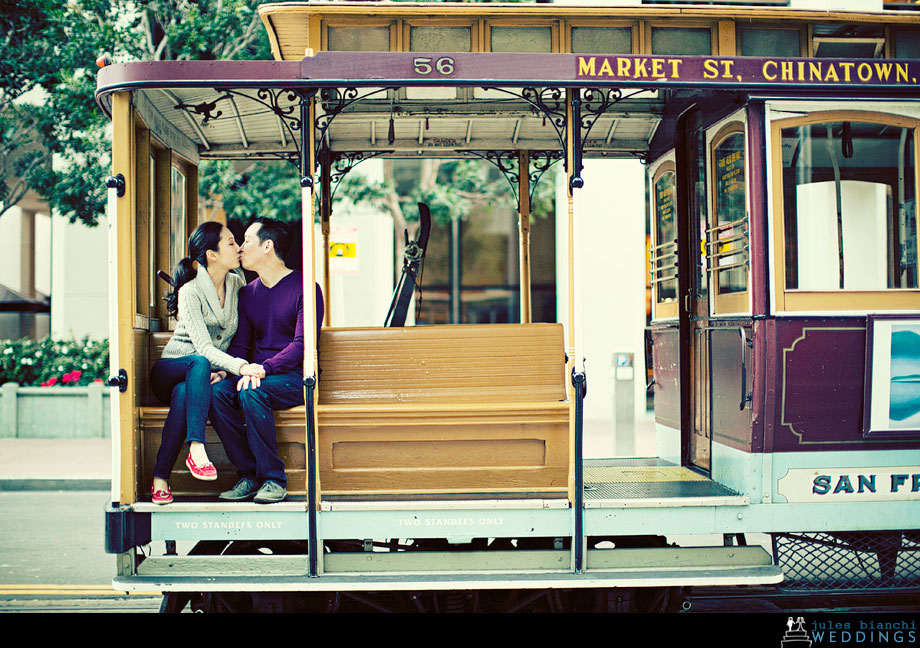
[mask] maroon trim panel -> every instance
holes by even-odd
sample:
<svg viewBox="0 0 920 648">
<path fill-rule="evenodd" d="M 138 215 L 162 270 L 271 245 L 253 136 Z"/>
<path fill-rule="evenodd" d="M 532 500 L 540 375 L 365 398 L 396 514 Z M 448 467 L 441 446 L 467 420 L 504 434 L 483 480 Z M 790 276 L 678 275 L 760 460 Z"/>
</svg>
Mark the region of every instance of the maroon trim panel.
<svg viewBox="0 0 920 648">
<path fill-rule="evenodd" d="M 804 451 L 873 449 L 900 449 L 920 447 L 920 441 L 877 439 L 865 438 L 863 434 L 863 416 L 866 363 L 866 317 L 851 318 L 816 318 L 776 319 L 774 332 L 775 353 L 771 361 L 776 365 L 767 373 L 773 377 L 776 394 L 772 440 L 772 451 Z"/>
</svg>

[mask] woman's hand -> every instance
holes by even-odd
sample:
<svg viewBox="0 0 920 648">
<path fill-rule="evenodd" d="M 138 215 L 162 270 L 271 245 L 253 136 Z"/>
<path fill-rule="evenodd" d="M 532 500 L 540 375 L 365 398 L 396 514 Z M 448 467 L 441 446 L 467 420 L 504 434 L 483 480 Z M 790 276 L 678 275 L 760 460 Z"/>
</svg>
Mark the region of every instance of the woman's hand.
<svg viewBox="0 0 920 648">
<path fill-rule="evenodd" d="M 222 370 L 215 372 L 211 372 L 210 380 L 210 384 L 214 384 L 226 378 L 227 376 L 227 371 Z"/>
</svg>

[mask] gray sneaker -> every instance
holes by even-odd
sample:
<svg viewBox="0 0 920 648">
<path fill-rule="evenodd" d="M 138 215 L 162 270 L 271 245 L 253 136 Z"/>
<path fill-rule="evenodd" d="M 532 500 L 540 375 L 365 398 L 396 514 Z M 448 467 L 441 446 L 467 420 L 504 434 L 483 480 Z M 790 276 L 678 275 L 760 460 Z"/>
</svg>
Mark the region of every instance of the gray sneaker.
<svg viewBox="0 0 920 648">
<path fill-rule="evenodd" d="M 240 479 L 234 487 L 230 490 L 222 492 L 218 495 L 219 500 L 232 501 L 241 501 L 249 499 L 253 497 L 259 489 L 257 482 L 244 477 Z"/>
<path fill-rule="evenodd" d="M 263 484 L 254 498 L 254 502 L 259 503 L 275 503 L 283 501 L 286 497 L 287 493 L 286 489 L 279 484 L 271 480 L 267 480 Z"/>
</svg>

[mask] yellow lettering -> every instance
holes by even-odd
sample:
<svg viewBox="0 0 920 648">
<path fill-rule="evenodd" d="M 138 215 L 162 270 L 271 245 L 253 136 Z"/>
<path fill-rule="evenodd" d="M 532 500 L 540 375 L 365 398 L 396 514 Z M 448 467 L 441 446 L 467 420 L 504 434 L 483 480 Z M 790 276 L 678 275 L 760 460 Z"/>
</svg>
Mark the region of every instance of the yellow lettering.
<svg viewBox="0 0 920 648">
<path fill-rule="evenodd" d="M 682 59 L 672 59 L 668 62 L 670 62 L 672 69 L 671 74 L 672 78 L 679 79 L 679 71 L 678 69 L 680 64 L 682 64 Z"/>
<path fill-rule="evenodd" d="M 612 68 L 610 64 L 609 59 L 604 58 L 602 66 L 601 66 L 599 74 L 602 76 L 606 73 L 607 76 L 614 76 Z"/>
<path fill-rule="evenodd" d="M 648 77 L 648 73 L 646 67 L 647 59 L 639 59 L 635 62 L 634 71 L 634 78 Z"/>
<path fill-rule="evenodd" d="M 734 61 L 722 61 L 723 71 L 723 78 L 731 78 L 732 74 L 731 69 Z"/>
<path fill-rule="evenodd" d="M 664 78 L 664 70 L 663 72 L 664 60 L 662 59 L 653 59 L 651 63 L 652 65 L 652 78 Z"/>
<path fill-rule="evenodd" d="M 579 57 L 579 65 L 578 74 L 583 75 L 596 76 L 595 69 L 595 57 L 591 57 L 587 60 L 583 57 Z M 605 61 L 606 64 L 606 58 Z"/>
<path fill-rule="evenodd" d="M 821 80 L 821 70 L 822 62 L 809 62 L 809 81 Z"/>
<path fill-rule="evenodd" d="M 854 63 L 842 62 L 838 64 L 844 69 L 844 82 L 850 82 L 851 78 L 850 74 L 851 70 L 855 65 Z"/>
<path fill-rule="evenodd" d="M 631 63 L 630 59 L 618 58 L 617 61 L 617 76 L 621 77 L 630 76 L 630 71 Z"/>
<path fill-rule="evenodd" d="M 781 63 L 782 77 L 782 81 L 794 81 L 793 72 L 793 66 L 791 61 L 785 61 Z"/>
<path fill-rule="evenodd" d="M 825 82 L 832 80 L 839 83 L 839 78 L 835 70 L 833 63 L 830 63 L 826 74 L 824 78 Z"/>
<path fill-rule="evenodd" d="M 704 70 L 703 77 L 707 79 L 715 79 L 718 75 L 718 71 L 717 62 L 711 59 L 706 59 L 703 64 Z"/>
<path fill-rule="evenodd" d="M 890 72 L 892 68 L 892 64 L 888 63 L 877 63 L 876 61 L 875 66 L 876 74 L 879 80 L 886 80 L 889 78 Z"/>
<path fill-rule="evenodd" d="M 908 82 L 908 65 L 905 63 L 897 63 L 896 66 L 896 82 Z"/>
<path fill-rule="evenodd" d="M 768 66 L 771 66 L 774 71 L 778 64 L 774 61 L 765 61 L 762 68 L 762 73 L 765 78 L 772 81 L 776 79 L 776 74 L 768 72 Z"/>
<path fill-rule="evenodd" d="M 869 81 L 872 77 L 872 70 L 868 63 L 860 63 L 857 68 L 857 75 L 861 81 L 865 82 Z"/>
<path fill-rule="evenodd" d="M 800 81 L 805 81 L 804 70 L 804 61 L 798 61 L 797 64 L 798 77 L 797 80 Z"/>
</svg>

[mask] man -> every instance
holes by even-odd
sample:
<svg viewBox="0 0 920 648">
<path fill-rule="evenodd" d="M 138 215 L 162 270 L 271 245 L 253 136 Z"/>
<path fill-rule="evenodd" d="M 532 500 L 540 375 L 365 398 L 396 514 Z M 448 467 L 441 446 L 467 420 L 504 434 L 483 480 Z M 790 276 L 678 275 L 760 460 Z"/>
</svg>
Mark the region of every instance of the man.
<svg viewBox="0 0 920 648">
<path fill-rule="evenodd" d="M 240 501 L 252 498 L 258 503 L 282 502 L 287 495 L 285 465 L 278 455 L 273 411 L 304 405 L 303 370 L 304 345 L 303 308 L 303 279 L 301 273 L 287 267 L 284 261 L 293 240 L 284 224 L 271 219 L 260 219 L 247 228 L 240 252 L 240 261 L 244 269 L 256 272 L 259 276 L 239 292 L 239 322 L 237 332 L 227 352 L 231 356 L 250 359 L 251 363 L 242 368 L 240 378 L 232 377 L 214 384 L 209 416 L 230 460 L 237 468 L 241 477 L 235 487 L 218 495 L 221 500 Z M 323 296 L 317 284 L 317 337 L 323 318 Z"/>
</svg>

